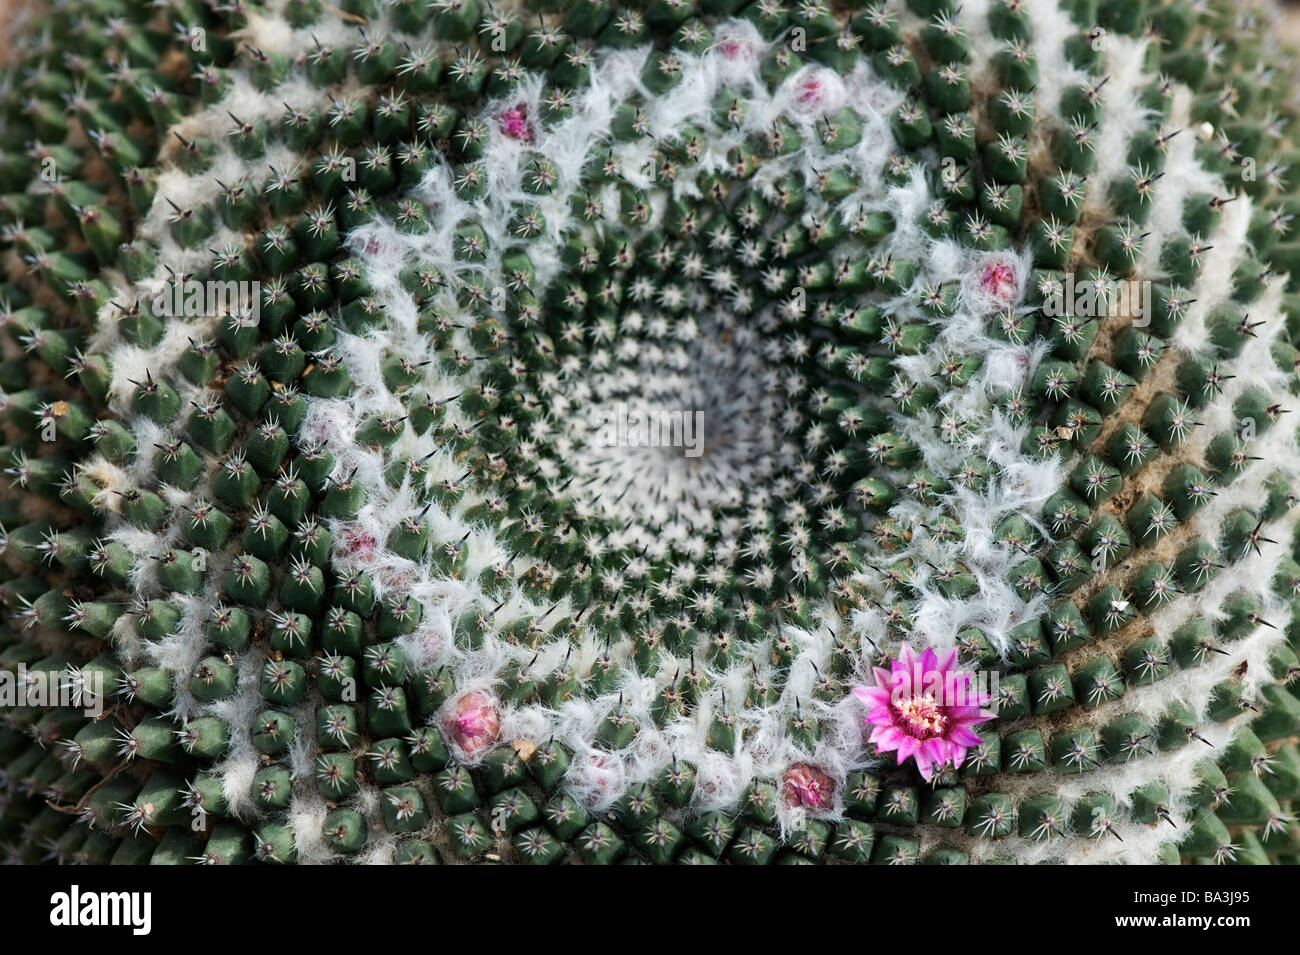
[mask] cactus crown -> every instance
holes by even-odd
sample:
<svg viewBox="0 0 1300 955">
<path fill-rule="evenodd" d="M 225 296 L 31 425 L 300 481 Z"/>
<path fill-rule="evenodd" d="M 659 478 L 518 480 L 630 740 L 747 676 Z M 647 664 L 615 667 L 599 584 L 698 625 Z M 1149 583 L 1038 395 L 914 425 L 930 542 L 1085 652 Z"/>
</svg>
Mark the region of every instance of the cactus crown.
<svg viewBox="0 0 1300 955">
<path fill-rule="evenodd" d="M 1300 282 L 1293 91 L 1297 70 L 1258 9 L 1178 0 L 915 0 L 829 5 L 819 0 L 537 0 L 493 6 L 474 0 L 65 1 L 26 25 L 0 99 L 0 413 L 3 468 L 0 665 L 22 679 L 0 726 L 0 844 L 21 861 L 669 862 L 1295 861 L 1299 783 L 1295 527 L 1300 454 L 1292 421 Z M 928 673 L 983 673 L 988 702 L 889 698 L 890 661 L 912 661 Z"/>
</svg>

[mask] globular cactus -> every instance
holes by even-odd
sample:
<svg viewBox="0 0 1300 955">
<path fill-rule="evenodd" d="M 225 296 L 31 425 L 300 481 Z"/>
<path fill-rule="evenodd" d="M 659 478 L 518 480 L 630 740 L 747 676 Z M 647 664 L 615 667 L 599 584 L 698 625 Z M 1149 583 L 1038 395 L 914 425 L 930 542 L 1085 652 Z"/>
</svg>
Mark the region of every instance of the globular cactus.
<svg viewBox="0 0 1300 955">
<path fill-rule="evenodd" d="M 1295 862 L 1300 769 L 1297 383 L 1300 261 L 1295 59 L 1276 44 L 1267 9 L 1227 0 L 848 0 L 506 0 L 51 1 L 17 32 L 0 98 L 0 419 L 3 423 L 0 841 L 10 859 L 106 862 L 702 863 Z M 890 692 L 912 666 L 988 692 L 960 701 Z M 681 448 L 648 447 L 622 433 L 626 408 L 660 409 Z"/>
</svg>

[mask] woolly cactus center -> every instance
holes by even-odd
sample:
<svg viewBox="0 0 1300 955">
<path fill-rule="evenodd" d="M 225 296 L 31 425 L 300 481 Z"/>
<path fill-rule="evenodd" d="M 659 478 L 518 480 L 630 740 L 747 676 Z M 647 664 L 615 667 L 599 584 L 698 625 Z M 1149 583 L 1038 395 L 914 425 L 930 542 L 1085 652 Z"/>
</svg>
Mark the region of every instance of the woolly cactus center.
<svg viewBox="0 0 1300 955">
<path fill-rule="evenodd" d="M 754 327 L 763 323 L 750 319 L 743 324 L 720 310 L 675 329 L 687 342 L 674 342 L 663 335 L 668 327 L 659 319 L 652 319 L 644 337 L 630 334 L 618 351 L 631 359 L 582 383 L 575 392 L 593 394 L 589 414 L 574 421 L 573 433 L 582 448 L 572 459 L 585 497 L 599 514 L 621 522 L 631 540 L 646 546 L 663 537 L 664 525 L 683 520 L 696 524 L 701 533 L 713 533 L 724 518 L 743 519 L 747 509 L 767 504 L 773 489 L 763 484 L 779 473 L 784 391 L 779 373 L 763 359 L 762 335 Z M 625 327 L 631 329 L 645 320 L 639 313 L 625 317 Z"/>
</svg>

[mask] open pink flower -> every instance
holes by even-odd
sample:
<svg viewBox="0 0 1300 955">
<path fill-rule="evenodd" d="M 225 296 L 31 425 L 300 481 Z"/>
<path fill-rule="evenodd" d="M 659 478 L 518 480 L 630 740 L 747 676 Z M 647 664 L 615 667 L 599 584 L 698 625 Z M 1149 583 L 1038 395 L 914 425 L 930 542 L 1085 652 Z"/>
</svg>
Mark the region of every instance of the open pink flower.
<svg viewBox="0 0 1300 955">
<path fill-rule="evenodd" d="M 835 784 L 829 775 L 813 766 L 803 763 L 792 765 L 785 773 L 783 779 L 783 798 L 787 806 L 822 810 L 830 808 L 833 800 Z"/>
<path fill-rule="evenodd" d="M 490 696 L 480 693 L 469 693 L 459 699 L 452 711 L 443 721 L 443 728 L 454 743 L 468 756 L 472 756 L 496 742 L 500 732 L 500 716 L 495 702 Z"/>
<path fill-rule="evenodd" d="M 969 747 L 981 745 L 971 727 L 993 717 L 994 713 L 981 709 L 992 699 L 971 685 L 972 674 L 956 670 L 957 650 L 948 651 L 942 658 L 929 648 L 918 658 L 905 643 L 889 669 L 874 668 L 876 686 L 854 688 L 853 692 L 868 708 L 866 723 L 873 727 L 869 740 L 881 752 L 896 751 L 899 766 L 912 757 L 925 780 L 931 779 L 935 768 L 950 763 L 954 768 L 961 766 Z"/>
</svg>

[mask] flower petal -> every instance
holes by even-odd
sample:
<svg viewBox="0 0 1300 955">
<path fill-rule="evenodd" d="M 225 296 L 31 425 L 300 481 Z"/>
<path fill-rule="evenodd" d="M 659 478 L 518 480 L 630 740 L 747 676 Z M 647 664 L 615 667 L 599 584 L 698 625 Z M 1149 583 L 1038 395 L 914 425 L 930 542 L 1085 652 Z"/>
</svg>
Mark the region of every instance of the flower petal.
<svg viewBox="0 0 1300 955">
<path fill-rule="evenodd" d="M 918 769 L 924 780 L 929 781 L 932 777 L 934 768 L 932 759 L 929 756 L 919 752 L 916 756 L 916 764 Z"/>
<path fill-rule="evenodd" d="M 910 698 L 914 693 L 913 670 L 902 668 L 898 661 L 894 661 L 890 682 L 890 687 L 896 698 Z"/>
<path fill-rule="evenodd" d="M 869 706 L 887 706 L 890 699 L 890 693 L 887 688 L 876 686 L 878 687 L 857 687 L 852 690 L 853 694 Z"/>
<path fill-rule="evenodd" d="M 911 738 L 907 736 L 896 727 L 890 725 L 877 727 L 871 735 L 869 742 L 873 743 L 879 751 L 890 751 L 898 749 L 903 743 Z"/>
<path fill-rule="evenodd" d="M 943 764 L 949 757 L 950 751 L 950 747 L 947 741 L 938 737 L 934 737 L 923 742 L 922 746 L 922 750 L 927 757 L 937 764 Z"/>
</svg>

